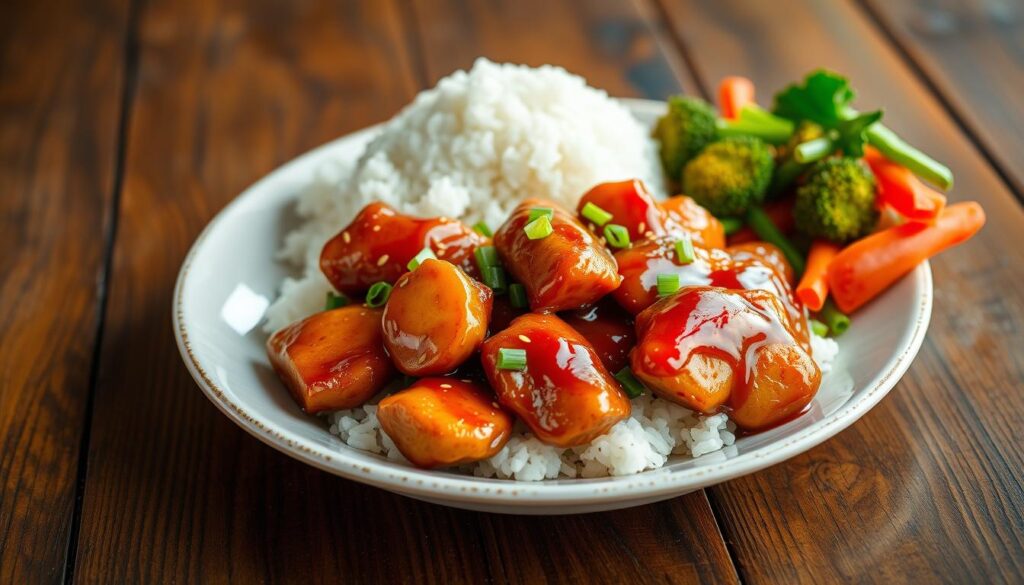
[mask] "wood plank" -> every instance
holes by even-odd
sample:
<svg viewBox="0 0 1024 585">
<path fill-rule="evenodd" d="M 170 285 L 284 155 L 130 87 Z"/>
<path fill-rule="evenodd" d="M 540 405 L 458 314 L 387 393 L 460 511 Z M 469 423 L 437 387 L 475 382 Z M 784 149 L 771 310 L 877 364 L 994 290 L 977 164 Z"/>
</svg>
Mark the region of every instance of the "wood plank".
<svg viewBox="0 0 1024 585">
<path fill-rule="evenodd" d="M 852 428 L 823 445 L 784 464 L 710 489 L 710 497 L 733 549 L 742 579 L 748 582 L 920 581 L 931 582 L 1020 582 L 1024 572 L 1024 452 L 1016 435 L 1024 412 L 1024 364 L 1019 347 L 1024 346 L 1024 293 L 1019 285 L 1024 277 L 1024 214 L 1006 186 L 861 12 L 849 4 L 791 0 L 768 3 L 729 1 L 707 3 L 688 0 L 663 5 L 682 44 L 693 48 L 689 56 L 706 85 L 712 87 L 725 74 L 749 75 L 762 90 L 761 101 L 770 100 L 769 92 L 819 66 L 850 75 L 864 109 L 885 105 L 888 125 L 954 168 L 957 184 L 951 199 L 976 199 L 985 206 L 990 222 L 973 241 L 938 258 L 932 263 L 936 285 L 935 306 L 929 335 L 912 369 L 886 400 Z"/>
<path fill-rule="evenodd" d="M 56 583 L 61 579 L 72 524 L 80 443 L 90 389 L 90 372 L 96 343 L 116 170 L 123 73 L 123 44 L 127 9 L 121 0 L 88 3 L 69 1 L 6 3 L 0 31 L 0 273 L 0 445 L 0 583 Z"/>
<path fill-rule="evenodd" d="M 1024 97 L 1020 94 L 1024 83 L 1024 8 L 1018 3 L 964 0 L 861 0 L 876 20 L 936 88 L 958 117 L 977 138 L 1020 198 L 1024 198 L 1024 118 L 1019 113 L 1024 110 Z"/>
<path fill-rule="evenodd" d="M 629 2 L 603 1 L 580 3 L 560 1 L 459 2 L 435 0 L 417 0 L 414 11 L 425 76 L 432 83 L 456 69 L 469 67 L 478 55 L 500 62 L 561 65 L 614 95 L 660 98 L 680 91 L 679 76 L 688 88 L 694 84 L 677 63 L 667 60 L 660 39 L 645 23 L 645 15 Z M 631 510 L 560 519 L 518 518 L 482 515 L 477 519 L 493 575 L 500 574 L 510 582 L 536 582 L 546 578 L 556 582 L 582 582 L 596 577 L 603 582 L 659 581 L 668 582 L 735 582 L 736 575 L 704 494 L 696 493 L 669 501 Z M 587 542 L 586 550 L 580 550 L 578 542 Z"/>
</svg>

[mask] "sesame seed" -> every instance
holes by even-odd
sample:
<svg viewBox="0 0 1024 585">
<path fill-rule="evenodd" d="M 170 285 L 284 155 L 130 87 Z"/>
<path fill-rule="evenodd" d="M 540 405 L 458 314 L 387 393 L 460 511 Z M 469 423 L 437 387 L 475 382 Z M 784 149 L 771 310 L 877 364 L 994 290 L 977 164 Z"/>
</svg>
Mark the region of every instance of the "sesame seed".
<svg viewBox="0 0 1024 585">
<path fill-rule="evenodd" d="M 346 231 L 342 233 L 342 238 L 345 243 L 349 243 L 351 242 L 351 238 L 350 234 Z"/>
<path fill-rule="evenodd" d="M 531 339 L 525 335 L 521 334 L 519 335 L 518 336 L 519 340 L 523 341 L 525 343 L 531 343 Z"/>
<path fill-rule="evenodd" d="M 377 266 L 382 266 L 388 261 L 389 257 L 389 255 L 385 254 L 379 258 L 377 262 Z"/>
<path fill-rule="evenodd" d="M 379 225 L 374 225 L 372 229 L 373 232 L 378 232 L 381 230 L 381 226 Z"/>
<path fill-rule="evenodd" d="M 646 224 L 645 222 L 641 222 L 638 226 L 637 232 L 644 233 L 646 230 Z"/>
<path fill-rule="evenodd" d="M 442 383 L 441 385 L 440 383 L 440 388 L 448 389 L 452 388 L 452 385 L 447 383 Z"/>
</svg>

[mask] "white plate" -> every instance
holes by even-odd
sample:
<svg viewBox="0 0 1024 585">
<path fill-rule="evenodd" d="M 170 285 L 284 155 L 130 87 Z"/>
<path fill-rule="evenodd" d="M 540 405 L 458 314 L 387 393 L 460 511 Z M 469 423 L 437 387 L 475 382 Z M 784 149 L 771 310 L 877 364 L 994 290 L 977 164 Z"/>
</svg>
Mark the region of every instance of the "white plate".
<svg viewBox="0 0 1024 585">
<path fill-rule="evenodd" d="M 424 471 L 349 447 L 330 434 L 322 419 L 301 413 L 273 373 L 264 353 L 265 337 L 257 323 L 288 269 L 273 259 L 285 233 L 295 224 L 290 205 L 323 161 L 339 157 L 355 159 L 373 133 L 373 127 L 339 139 L 289 162 L 248 189 L 216 216 L 195 242 L 181 269 L 175 290 L 173 315 L 176 338 L 185 364 L 207 397 L 234 422 L 259 439 L 290 456 L 334 474 L 419 499 L 467 509 L 526 514 L 564 514 L 623 508 L 670 498 L 762 469 L 808 450 L 846 428 L 879 402 L 906 371 L 924 339 L 932 307 L 931 271 L 925 263 L 857 314 L 852 327 L 841 339 L 837 370 L 850 373 L 826 377 L 809 413 L 779 428 L 739 439 L 733 447 L 695 459 L 675 458 L 662 469 L 624 477 L 526 482 L 477 478 L 444 471 Z M 649 125 L 665 108 L 661 102 L 624 100 L 637 117 Z"/>
</svg>

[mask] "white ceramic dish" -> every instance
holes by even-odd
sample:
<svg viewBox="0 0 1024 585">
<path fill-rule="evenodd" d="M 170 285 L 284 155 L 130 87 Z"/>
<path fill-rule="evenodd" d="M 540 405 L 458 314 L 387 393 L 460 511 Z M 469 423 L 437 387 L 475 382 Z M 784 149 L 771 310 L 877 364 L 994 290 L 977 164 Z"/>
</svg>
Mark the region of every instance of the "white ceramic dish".
<svg viewBox="0 0 1024 585">
<path fill-rule="evenodd" d="M 523 482 L 477 478 L 446 471 L 424 471 L 348 447 L 329 433 L 322 419 L 301 413 L 275 376 L 263 352 L 265 337 L 257 323 L 288 269 L 273 258 L 283 236 L 294 223 L 290 205 L 323 160 L 339 157 L 356 158 L 375 129 L 371 128 L 334 141 L 292 161 L 250 187 L 215 217 L 195 242 L 181 268 L 174 296 L 173 316 L 176 338 L 185 364 L 207 397 L 239 426 L 276 449 L 325 471 L 415 498 L 462 508 L 507 513 L 544 514 L 576 513 L 623 508 L 663 500 L 762 469 L 810 449 L 849 426 L 882 399 L 909 367 L 926 333 L 932 306 L 931 271 L 926 263 L 858 313 L 852 327 L 840 340 L 839 374 L 828 376 L 809 413 L 783 426 L 738 440 L 734 446 L 696 459 L 674 458 L 662 469 L 624 477 Z M 661 102 L 630 100 L 625 102 L 644 123 L 651 123 L 665 109 Z"/>
</svg>

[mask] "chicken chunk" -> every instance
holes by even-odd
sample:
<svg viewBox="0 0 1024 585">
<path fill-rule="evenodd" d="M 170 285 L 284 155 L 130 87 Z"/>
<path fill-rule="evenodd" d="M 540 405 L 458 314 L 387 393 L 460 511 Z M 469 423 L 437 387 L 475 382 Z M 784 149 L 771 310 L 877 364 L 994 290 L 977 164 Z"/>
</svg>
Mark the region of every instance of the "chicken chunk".
<svg viewBox="0 0 1024 585">
<path fill-rule="evenodd" d="M 635 330 L 632 316 L 619 307 L 609 296 L 595 305 L 560 314 L 561 318 L 571 327 L 583 336 L 593 347 L 601 359 L 601 361 L 610 372 L 618 372 L 628 364 L 628 356 L 636 341 Z"/>
<path fill-rule="evenodd" d="M 602 183 L 594 187 L 581 198 L 576 209 L 581 221 L 599 235 L 601 226 L 597 226 L 583 215 L 583 210 L 589 204 L 595 205 L 612 216 L 604 225 L 608 223 L 621 225 L 627 229 L 631 240 L 636 241 L 648 235 L 667 235 L 673 230 L 667 224 L 667 214 L 658 204 L 641 180 L 632 179 L 626 181 Z"/>
<path fill-rule="evenodd" d="M 411 386 L 382 400 L 377 411 L 377 417 L 382 428 L 408 460 L 422 468 L 447 467 L 486 459 L 498 453 L 509 439 L 514 419 L 498 405 L 489 391 L 476 384 L 449 377 L 419 379 Z"/>
<path fill-rule="evenodd" d="M 488 339 L 483 345 L 481 358 L 485 373 L 501 404 L 515 413 L 544 442 L 561 448 L 584 444 L 605 433 L 613 425 L 630 415 L 630 402 L 602 363 L 597 353 L 584 337 L 554 315 L 528 314 L 516 319 L 509 328 Z M 521 368 L 508 362 L 502 363 L 503 349 L 506 358 L 513 352 L 523 351 L 526 361 Z"/>
<path fill-rule="evenodd" d="M 759 430 L 784 421 L 802 411 L 814 397 L 820 384 L 821 372 L 809 352 L 798 340 L 799 335 L 791 326 L 785 307 L 775 294 L 762 290 L 734 291 L 713 287 L 694 286 L 686 288 L 652 305 L 637 317 L 638 344 L 630 357 L 633 374 L 659 396 L 703 413 L 726 410 L 739 427 L 746 430 Z"/>
<path fill-rule="evenodd" d="M 427 246 L 437 257 L 461 267 L 474 277 L 478 274 L 473 254 L 476 248 L 488 243 L 488 239 L 458 221 L 447 218 L 417 218 L 401 214 L 386 204 L 376 202 L 365 206 L 350 224 L 325 244 L 320 256 L 320 267 L 331 284 L 339 291 L 351 296 L 359 296 L 365 293 L 372 284 L 381 281 L 393 283 L 406 271 L 408 262 Z"/>
<path fill-rule="evenodd" d="M 411 376 L 430 376 L 452 372 L 475 352 L 485 338 L 492 307 L 492 293 L 490 289 L 468 277 L 461 269 L 446 261 L 428 258 L 414 270 L 400 277 L 391 294 L 383 313 L 384 344 L 399 370 Z"/>
<path fill-rule="evenodd" d="M 532 310 L 540 312 L 552 312 L 577 308 L 595 302 L 618 286 L 620 280 L 613 257 L 596 238 L 570 214 L 550 202 L 539 200 L 527 200 L 515 209 L 510 217 L 495 234 L 494 243 L 505 267 L 524 287 Z M 530 221 L 530 213 L 533 208 L 548 208 L 554 210 L 550 219 L 553 233 L 538 239 L 530 239 L 523 229 Z"/>
<path fill-rule="evenodd" d="M 362 405 L 384 387 L 395 375 L 395 370 L 384 349 L 381 328 L 382 311 L 361 306 L 348 306 L 315 314 L 274 333 L 268 340 L 266 346 L 269 359 L 275 370 L 301 408 L 309 413 L 352 408 Z"/>
</svg>

